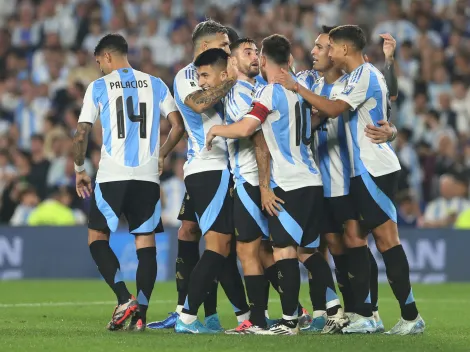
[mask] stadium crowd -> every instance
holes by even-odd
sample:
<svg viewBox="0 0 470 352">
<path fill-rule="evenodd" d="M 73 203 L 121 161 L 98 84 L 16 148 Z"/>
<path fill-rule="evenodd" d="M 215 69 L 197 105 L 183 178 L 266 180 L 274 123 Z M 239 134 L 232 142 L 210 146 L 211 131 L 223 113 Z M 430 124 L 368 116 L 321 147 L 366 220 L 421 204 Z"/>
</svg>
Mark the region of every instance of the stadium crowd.
<svg viewBox="0 0 470 352">
<path fill-rule="evenodd" d="M 370 61 L 380 68 L 383 60 L 380 34 L 390 32 L 398 41 L 395 59 L 400 94 L 394 104 L 392 120 L 400 130 L 394 146 L 402 165 L 401 179 L 396 200 L 399 213 L 399 225 L 414 227 L 457 227 L 470 228 L 470 201 L 468 197 L 470 174 L 470 9 L 466 0 L 290 0 L 284 1 L 204 0 L 2 0 L 0 9 L 0 223 L 15 225 L 69 225 L 86 223 L 87 204 L 76 197 L 71 137 L 75 131 L 85 90 L 88 84 L 101 76 L 93 57 L 93 48 L 104 33 L 115 32 L 125 35 L 130 45 L 129 57 L 132 67 L 161 78 L 172 89 L 174 75 L 192 59 L 191 31 L 198 22 L 209 17 L 235 29 L 242 36 L 248 36 L 258 41 L 273 33 L 283 34 L 291 40 L 297 71 L 310 69 L 312 64 L 310 51 L 322 25 L 358 24 L 369 34 L 367 54 Z M 166 163 L 161 179 L 164 225 L 178 225 L 177 217 L 184 193 L 183 166 L 186 159 L 186 141 L 182 140 Z M 89 175 L 95 174 L 100 160 L 101 127 L 96 124 L 85 164 Z M 165 140 L 170 127 L 167 121 L 161 120 L 161 140 Z"/>
</svg>

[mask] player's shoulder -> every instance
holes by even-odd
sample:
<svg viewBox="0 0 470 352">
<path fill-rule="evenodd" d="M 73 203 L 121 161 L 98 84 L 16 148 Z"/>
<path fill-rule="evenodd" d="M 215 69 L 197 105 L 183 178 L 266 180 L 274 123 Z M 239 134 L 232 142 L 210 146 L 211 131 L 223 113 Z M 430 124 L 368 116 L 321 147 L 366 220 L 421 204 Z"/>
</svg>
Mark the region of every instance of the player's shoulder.
<svg viewBox="0 0 470 352">
<path fill-rule="evenodd" d="M 358 67 L 349 74 L 347 79 L 349 84 L 357 83 L 361 83 L 360 82 L 365 84 L 369 82 L 370 77 L 377 74 L 382 75 L 380 71 L 373 65 L 369 63 L 365 63 Z"/>
<path fill-rule="evenodd" d="M 193 63 L 191 63 L 179 70 L 175 77 L 175 82 L 182 80 L 197 80 L 197 72 L 196 68 Z"/>
</svg>

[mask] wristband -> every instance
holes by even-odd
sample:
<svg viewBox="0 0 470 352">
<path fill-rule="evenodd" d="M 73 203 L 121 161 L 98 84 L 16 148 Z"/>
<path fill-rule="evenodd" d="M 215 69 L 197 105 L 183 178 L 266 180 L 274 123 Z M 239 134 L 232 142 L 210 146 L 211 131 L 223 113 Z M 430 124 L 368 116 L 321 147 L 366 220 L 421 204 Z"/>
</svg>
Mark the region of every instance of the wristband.
<svg viewBox="0 0 470 352">
<path fill-rule="evenodd" d="M 78 165 L 74 163 L 74 168 L 76 173 L 79 173 L 84 171 L 85 169 L 84 164 L 82 165 Z"/>
</svg>

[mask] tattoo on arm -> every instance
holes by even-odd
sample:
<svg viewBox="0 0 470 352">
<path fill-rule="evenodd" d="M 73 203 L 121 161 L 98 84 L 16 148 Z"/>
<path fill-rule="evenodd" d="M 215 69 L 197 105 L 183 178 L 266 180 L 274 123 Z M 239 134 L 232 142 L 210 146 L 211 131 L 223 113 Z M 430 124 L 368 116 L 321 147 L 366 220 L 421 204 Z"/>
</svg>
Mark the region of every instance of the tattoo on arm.
<svg viewBox="0 0 470 352">
<path fill-rule="evenodd" d="M 188 95 L 185 100 L 185 104 L 189 106 L 195 106 L 199 108 L 204 110 L 212 107 L 224 97 L 236 83 L 236 80 L 232 79 L 229 79 L 219 86 L 207 89 L 208 90 L 199 90 Z"/>
<path fill-rule="evenodd" d="M 259 180 L 259 184 L 260 188 L 266 189 L 270 189 L 270 180 L 271 176 L 270 172 L 271 166 L 271 156 L 262 131 L 260 130 L 253 135 L 252 139 L 254 146 L 255 150 L 255 154 L 258 167 Z"/>
<path fill-rule="evenodd" d="M 74 161 L 76 165 L 83 165 L 84 163 L 88 142 L 88 137 L 93 125 L 89 123 L 78 123 L 77 130 L 73 138 L 73 143 Z"/>
</svg>

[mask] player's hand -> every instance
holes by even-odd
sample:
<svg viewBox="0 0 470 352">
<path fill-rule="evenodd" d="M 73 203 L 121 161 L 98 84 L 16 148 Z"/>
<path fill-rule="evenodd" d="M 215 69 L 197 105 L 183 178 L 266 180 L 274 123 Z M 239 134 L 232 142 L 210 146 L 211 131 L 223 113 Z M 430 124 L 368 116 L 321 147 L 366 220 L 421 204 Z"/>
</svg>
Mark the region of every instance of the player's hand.
<svg viewBox="0 0 470 352">
<path fill-rule="evenodd" d="M 372 143 L 377 144 L 381 144 L 386 142 L 393 137 L 393 130 L 388 121 L 384 120 L 380 120 L 377 124 L 381 127 L 376 127 L 375 125 L 367 124 L 365 131 L 365 135 L 370 139 Z"/>
<path fill-rule="evenodd" d="M 394 55 L 396 48 L 396 41 L 392 36 L 391 34 L 387 33 L 383 34 L 379 36 L 384 39 L 383 47 L 383 51 L 385 55 L 386 60 L 393 60 Z"/>
<path fill-rule="evenodd" d="M 235 59 L 230 57 L 229 58 L 227 62 L 227 73 L 229 78 L 232 79 L 237 80 L 238 78 L 238 68 L 235 62 Z"/>
<path fill-rule="evenodd" d="M 164 164 L 165 156 L 160 154 L 159 156 L 158 163 L 159 174 L 161 177 L 162 173 Z"/>
<path fill-rule="evenodd" d="M 282 68 L 281 69 L 281 73 L 277 74 L 274 78 L 274 82 L 280 84 L 289 90 L 294 91 L 296 83 L 298 83 L 292 78 L 291 73 L 286 70 Z"/>
<path fill-rule="evenodd" d="M 261 200 L 262 210 L 266 210 L 270 216 L 278 216 L 278 211 L 282 211 L 282 207 L 281 204 L 284 204 L 284 201 L 276 196 L 271 188 L 261 188 Z"/>
<path fill-rule="evenodd" d="M 76 191 L 79 197 L 83 198 L 84 199 L 90 196 L 92 192 L 91 182 L 91 178 L 87 175 L 86 171 L 83 171 L 79 173 L 76 173 Z"/>
<path fill-rule="evenodd" d="M 210 151 L 212 147 L 212 142 L 216 136 L 217 135 L 214 135 L 212 131 L 213 131 L 212 126 L 211 128 L 208 132 L 206 136 L 206 149 Z"/>
</svg>

